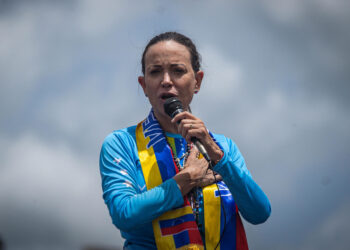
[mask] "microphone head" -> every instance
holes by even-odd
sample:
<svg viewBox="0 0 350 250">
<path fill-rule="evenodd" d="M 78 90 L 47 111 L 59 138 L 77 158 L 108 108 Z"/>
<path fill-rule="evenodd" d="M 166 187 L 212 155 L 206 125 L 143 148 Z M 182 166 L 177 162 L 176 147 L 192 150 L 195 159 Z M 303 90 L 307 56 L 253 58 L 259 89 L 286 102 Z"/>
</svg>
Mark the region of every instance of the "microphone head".
<svg viewBox="0 0 350 250">
<path fill-rule="evenodd" d="M 166 100 L 164 104 L 164 109 L 166 113 L 167 114 L 172 118 L 178 114 L 179 113 L 183 112 L 183 107 L 181 101 L 176 97 L 171 97 Z"/>
</svg>

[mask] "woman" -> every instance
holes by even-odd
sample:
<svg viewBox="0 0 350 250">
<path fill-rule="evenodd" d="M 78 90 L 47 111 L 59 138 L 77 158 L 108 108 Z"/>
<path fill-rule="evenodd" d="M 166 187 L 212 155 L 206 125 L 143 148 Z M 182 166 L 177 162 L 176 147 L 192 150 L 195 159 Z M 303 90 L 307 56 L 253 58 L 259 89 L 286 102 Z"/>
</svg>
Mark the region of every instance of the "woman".
<svg viewBox="0 0 350 250">
<path fill-rule="evenodd" d="M 199 92 L 204 74 L 200 69 L 200 58 L 195 46 L 189 38 L 176 32 L 165 32 L 151 39 L 144 51 L 142 58 L 142 68 L 143 76 L 138 77 L 138 81 L 149 100 L 152 108 L 148 117 L 137 125 L 116 131 L 107 136 L 103 144 L 100 157 L 100 168 L 102 180 L 103 196 L 115 226 L 120 229 L 122 237 L 126 239 L 124 247 L 128 249 L 214 249 L 248 249 L 243 226 L 240 219 L 240 213 L 249 223 L 258 224 L 263 222 L 270 216 L 270 204 L 265 194 L 253 180 L 237 147 L 229 138 L 209 132 L 202 121 L 191 113 L 189 106 L 194 95 Z M 173 118 L 165 113 L 164 104 L 169 97 L 175 97 L 180 100 L 185 111 L 178 114 Z M 210 156 L 212 169 L 191 142 L 192 137 L 198 138 Z"/>
</svg>

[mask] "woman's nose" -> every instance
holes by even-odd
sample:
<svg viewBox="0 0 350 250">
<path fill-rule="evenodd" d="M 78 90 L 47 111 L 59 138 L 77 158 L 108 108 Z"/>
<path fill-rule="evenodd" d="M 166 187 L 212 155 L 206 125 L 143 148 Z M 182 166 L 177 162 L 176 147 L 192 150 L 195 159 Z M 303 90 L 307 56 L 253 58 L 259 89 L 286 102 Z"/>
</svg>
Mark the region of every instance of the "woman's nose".
<svg viewBox="0 0 350 250">
<path fill-rule="evenodd" d="M 162 82 L 161 83 L 163 87 L 167 87 L 171 85 L 172 85 L 171 77 L 170 76 L 168 72 L 165 72 L 163 76 Z"/>
</svg>

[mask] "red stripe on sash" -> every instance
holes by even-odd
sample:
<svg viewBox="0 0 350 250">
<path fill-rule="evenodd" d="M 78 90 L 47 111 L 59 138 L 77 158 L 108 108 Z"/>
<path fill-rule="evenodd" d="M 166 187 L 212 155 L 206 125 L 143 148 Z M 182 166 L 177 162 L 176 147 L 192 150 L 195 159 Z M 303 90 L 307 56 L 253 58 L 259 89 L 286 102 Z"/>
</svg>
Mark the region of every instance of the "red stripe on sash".
<svg viewBox="0 0 350 250">
<path fill-rule="evenodd" d="M 203 244 L 200 234 L 198 230 L 190 230 L 188 231 L 189 235 L 190 241 L 192 244 L 204 245 Z"/>
<path fill-rule="evenodd" d="M 236 249 L 239 250 L 249 250 L 249 249 L 245 232 L 241 219 L 238 212 L 238 208 L 236 205 L 236 215 L 237 213 L 236 220 Z"/>
<path fill-rule="evenodd" d="M 179 233 L 182 231 L 187 230 L 196 229 L 197 231 L 197 226 L 195 222 L 196 221 L 188 221 L 177 225 L 170 227 L 161 228 L 161 232 L 163 236 L 167 235 L 171 235 Z"/>
</svg>

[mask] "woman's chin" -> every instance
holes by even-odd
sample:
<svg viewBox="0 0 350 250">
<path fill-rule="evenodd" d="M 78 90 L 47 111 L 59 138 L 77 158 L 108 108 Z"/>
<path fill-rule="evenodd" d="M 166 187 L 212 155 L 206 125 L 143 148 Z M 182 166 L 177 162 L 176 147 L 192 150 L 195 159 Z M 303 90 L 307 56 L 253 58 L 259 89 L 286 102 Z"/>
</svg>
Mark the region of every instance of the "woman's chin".
<svg viewBox="0 0 350 250">
<path fill-rule="evenodd" d="M 160 119 L 165 120 L 163 119 L 169 120 L 167 119 L 171 120 L 171 117 L 168 115 L 166 113 L 163 106 L 162 108 L 157 107 L 159 108 L 154 108 L 153 106 L 153 111 L 155 115 L 158 120 Z"/>
</svg>

